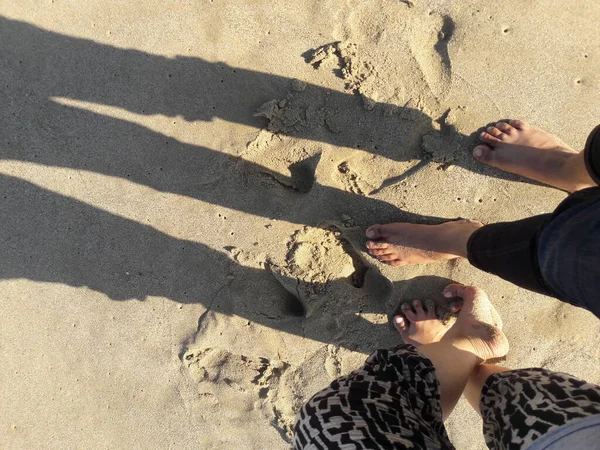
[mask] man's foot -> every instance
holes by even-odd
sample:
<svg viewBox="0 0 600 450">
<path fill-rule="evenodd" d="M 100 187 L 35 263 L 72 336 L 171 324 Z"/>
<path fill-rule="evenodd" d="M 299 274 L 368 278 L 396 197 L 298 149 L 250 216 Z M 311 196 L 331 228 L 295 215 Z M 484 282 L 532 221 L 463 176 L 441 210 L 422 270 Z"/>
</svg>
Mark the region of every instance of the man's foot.
<svg viewBox="0 0 600 450">
<path fill-rule="evenodd" d="M 443 223 L 438 225 L 422 225 L 405 223 L 379 224 L 369 227 L 366 232 L 367 237 L 371 239 L 366 245 L 369 253 L 380 261 L 395 266 L 400 266 L 410 264 L 420 264 L 453 259 L 467 256 L 467 243 L 472 233 L 483 225 L 479 222 L 468 220 L 457 220 Z"/>
<path fill-rule="evenodd" d="M 509 347 L 508 340 L 501 330 L 503 325 L 500 317 L 483 290 L 476 287 L 457 284 L 451 284 L 444 289 L 444 296 L 448 298 L 459 297 L 463 299 L 463 303 L 458 314 L 457 320 L 443 336 L 441 340 L 451 341 L 455 346 L 473 354 L 483 361 L 504 356 L 508 353 Z"/>
<path fill-rule="evenodd" d="M 411 305 L 406 303 L 401 306 L 402 313 L 394 316 L 393 321 L 394 326 L 398 331 L 404 342 L 416 346 L 440 341 L 452 324 L 445 324 L 437 318 L 435 304 L 430 300 L 426 300 L 422 303 L 418 300 L 414 300 Z M 458 311 L 458 308 L 453 308 L 454 312 Z"/>
<path fill-rule="evenodd" d="M 532 127 L 520 120 L 512 120 L 507 123 L 499 122 L 480 135 L 480 140 L 485 143 L 474 148 L 473 155 L 477 160 L 494 167 L 526 177 L 566 191 L 572 192 L 596 185 L 587 172 L 582 155 L 562 143 L 555 137 L 539 129 Z"/>
</svg>

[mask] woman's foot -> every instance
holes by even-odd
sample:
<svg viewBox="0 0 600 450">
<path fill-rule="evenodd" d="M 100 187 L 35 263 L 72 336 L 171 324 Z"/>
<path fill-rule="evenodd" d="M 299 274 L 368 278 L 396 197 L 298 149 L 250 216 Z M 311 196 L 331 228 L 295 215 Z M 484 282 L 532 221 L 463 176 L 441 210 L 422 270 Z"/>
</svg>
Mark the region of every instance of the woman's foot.
<svg viewBox="0 0 600 450">
<path fill-rule="evenodd" d="M 404 342 L 416 346 L 437 342 L 439 342 L 444 335 L 450 328 L 452 324 L 446 324 L 437 318 L 435 304 L 430 300 L 421 301 L 415 300 L 410 304 L 406 303 L 401 306 L 401 313 L 393 317 L 393 322 L 394 326 L 398 331 Z M 459 310 L 455 307 L 454 312 Z"/>
<path fill-rule="evenodd" d="M 462 299 L 462 303 L 454 302 L 449 305 L 450 312 L 459 313 L 454 324 L 446 324 L 437 318 L 434 302 L 427 300 L 422 303 L 417 299 L 411 304 L 403 304 L 401 308 L 402 312 L 393 318 L 393 323 L 405 343 L 417 346 L 444 341 L 451 342 L 454 346 L 472 354 L 482 361 L 489 359 L 505 356 L 508 352 L 509 346 L 507 339 L 501 330 L 503 325 L 500 317 L 483 290 L 476 287 L 457 284 L 450 284 L 444 290 L 444 296 L 448 298 L 458 297 Z"/>
<path fill-rule="evenodd" d="M 509 347 L 508 341 L 502 330 L 502 320 L 483 290 L 473 286 L 466 286 L 458 284 L 451 284 L 444 289 L 444 296 L 448 298 L 458 297 L 462 298 L 463 302 L 455 322 L 443 336 L 441 340 L 447 340 L 457 347 L 474 355 L 482 361 L 504 356 L 508 353 Z"/>
<path fill-rule="evenodd" d="M 467 243 L 472 233 L 483 225 L 479 222 L 468 220 L 457 220 L 443 223 L 438 225 L 422 225 L 405 223 L 379 224 L 369 227 L 366 232 L 367 237 L 371 239 L 366 245 L 369 253 L 380 261 L 395 266 L 400 266 L 410 264 L 420 264 L 453 259 L 467 256 Z"/>
<path fill-rule="evenodd" d="M 526 177 L 566 191 L 572 192 L 596 185 L 587 172 L 582 155 L 562 143 L 555 137 L 543 131 L 528 125 L 524 122 L 519 120 L 512 120 L 507 123 L 499 122 L 480 135 L 480 139 L 484 144 L 476 146 L 473 151 L 473 156 L 479 161 L 494 167 Z"/>
</svg>

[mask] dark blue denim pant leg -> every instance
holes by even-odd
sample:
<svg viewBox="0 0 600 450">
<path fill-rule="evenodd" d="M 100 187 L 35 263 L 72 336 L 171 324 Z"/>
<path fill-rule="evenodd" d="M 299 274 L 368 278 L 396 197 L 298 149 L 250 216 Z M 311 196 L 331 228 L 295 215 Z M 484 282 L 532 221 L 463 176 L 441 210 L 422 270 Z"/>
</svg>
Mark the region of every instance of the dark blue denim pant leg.
<svg viewBox="0 0 600 450">
<path fill-rule="evenodd" d="M 555 297 L 568 303 L 588 309 L 600 318 L 600 186 L 572 193 L 552 214 L 546 214 L 512 222 L 498 223 L 484 226 L 473 234 L 468 243 L 468 259 L 475 267 L 498 276 L 528 290 Z"/>
<path fill-rule="evenodd" d="M 592 188 L 580 192 L 586 194 L 591 194 L 591 198 L 574 205 L 554 217 L 550 223 L 543 228 L 539 235 L 537 246 L 537 256 L 540 272 L 545 282 L 555 293 L 557 298 L 587 309 L 600 318 L 600 188 Z"/>
</svg>

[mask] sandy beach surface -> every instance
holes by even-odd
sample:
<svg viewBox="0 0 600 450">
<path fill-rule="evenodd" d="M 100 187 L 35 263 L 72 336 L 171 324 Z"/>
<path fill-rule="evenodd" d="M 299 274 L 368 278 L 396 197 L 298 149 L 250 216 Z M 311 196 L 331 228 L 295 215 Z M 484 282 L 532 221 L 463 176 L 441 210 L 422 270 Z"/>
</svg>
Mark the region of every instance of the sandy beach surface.
<svg viewBox="0 0 600 450">
<path fill-rule="evenodd" d="M 338 376 L 357 368 L 372 350 L 401 343 L 388 318 L 401 300 L 442 299 L 441 289 L 452 280 L 485 288 L 502 317 L 512 350 L 504 364 L 514 368 L 542 366 L 600 383 L 600 322 L 588 312 L 524 290 L 474 268 L 465 260 L 396 269 L 380 264 L 365 253 L 364 231 L 370 224 L 400 221 L 435 223 L 463 216 L 488 223 L 518 219 L 551 211 L 566 194 L 476 163 L 470 153 L 483 126 L 499 120 L 518 117 L 553 133 L 578 151 L 600 116 L 600 3 L 592 1 L 328 0 L 290 1 L 229 0 L 161 1 L 8 0 L 0 3 L 0 298 L 0 449 L 288 449 L 295 412 L 307 398 Z M 484 449 L 480 418 L 462 401 L 446 424 L 457 449 Z"/>
</svg>

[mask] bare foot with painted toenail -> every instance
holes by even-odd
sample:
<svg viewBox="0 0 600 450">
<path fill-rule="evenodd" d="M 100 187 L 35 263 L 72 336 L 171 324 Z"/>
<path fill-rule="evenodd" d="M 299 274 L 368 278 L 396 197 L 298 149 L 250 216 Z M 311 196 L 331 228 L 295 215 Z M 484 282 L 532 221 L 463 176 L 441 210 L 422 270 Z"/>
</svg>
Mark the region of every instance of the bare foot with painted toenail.
<svg viewBox="0 0 600 450">
<path fill-rule="evenodd" d="M 508 341 L 502 330 L 503 324 L 499 315 L 483 290 L 474 286 L 467 286 L 455 283 L 447 286 L 444 290 L 444 296 L 448 298 L 458 297 L 462 298 L 463 302 L 455 322 L 441 339 L 457 343 L 457 347 L 470 352 L 483 361 L 504 356 L 508 353 L 509 347 Z"/>
<path fill-rule="evenodd" d="M 417 346 L 440 341 L 443 336 L 450 328 L 451 324 L 445 323 L 438 319 L 434 302 L 430 300 L 421 301 L 415 300 L 410 304 L 406 303 L 401 306 L 401 313 L 393 317 L 393 323 L 405 343 L 411 344 Z"/>
<path fill-rule="evenodd" d="M 370 239 L 366 244 L 369 253 L 380 261 L 393 266 L 398 266 L 428 263 L 453 259 L 467 256 L 467 243 L 472 233 L 483 225 L 479 222 L 468 220 L 455 220 L 436 225 L 424 225 L 404 223 L 379 224 L 369 227 L 366 232 L 366 236 Z"/>
<path fill-rule="evenodd" d="M 484 292 L 477 287 L 458 284 L 450 284 L 444 290 L 444 296 L 448 298 L 459 297 L 463 300 L 460 306 L 456 304 L 451 309 L 458 314 L 456 321 L 451 325 L 445 324 L 437 318 L 434 303 L 429 300 L 422 302 L 416 300 L 410 304 L 402 304 L 402 313 L 393 317 L 394 325 L 399 332 L 404 342 L 417 346 L 444 341 L 448 341 L 459 348 L 473 354 L 482 361 L 489 359 L 505 356 L 509 349 L 508 341 L 502 331 L 502 320 Z"/>
<path fill-rule="evenodd" d="M 579 153 L 570 148 L 553 136 L 539 129 L 532 127 L 520 120 L 511 120 L 507 122 L 499 122 L 494 126 L 489 127 L 480 136 L 480 140 L 484 143 L 474 148 L 473 155 L 477 160 L 488 165 L 532 179 L 568 192 L 572 192 L 597 185 L 587 173 L 583 152 Z"/>
</svg>

